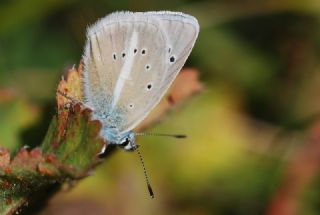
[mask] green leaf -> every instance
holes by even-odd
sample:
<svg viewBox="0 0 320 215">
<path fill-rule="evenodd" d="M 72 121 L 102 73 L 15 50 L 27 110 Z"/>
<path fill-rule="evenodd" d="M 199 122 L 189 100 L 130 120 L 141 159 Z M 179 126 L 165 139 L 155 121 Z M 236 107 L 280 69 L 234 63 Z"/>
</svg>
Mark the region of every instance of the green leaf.
<svg viewBox="0 0 320 215">
<path fill-rule="evenodd" d="M 99 122 L 90 120 L 90 110 L 81 108 L 80 104 L 74 104 L 70 109 L 61 111 L 57 116 L 53 118 L 45 139 L 41 148 L 36 148 L 30 151 L 26 149 L 21 149 L 11 161 L 10 154 L 8 150 L 2 148 L 0 151 L 0 187 L 1 191 L 0 198 L 0 214 L 10 214 L 14 211 L 28 202 L 34 202 L 34 193 L 41 190 L 49 189 L 58 185 L 61 186 L 64 182 L 78 179 L 88 175 L 88 171 L 100 162 L 97 155 L 105 143 L 98 135 L 101 127 Z"/>
</svg>

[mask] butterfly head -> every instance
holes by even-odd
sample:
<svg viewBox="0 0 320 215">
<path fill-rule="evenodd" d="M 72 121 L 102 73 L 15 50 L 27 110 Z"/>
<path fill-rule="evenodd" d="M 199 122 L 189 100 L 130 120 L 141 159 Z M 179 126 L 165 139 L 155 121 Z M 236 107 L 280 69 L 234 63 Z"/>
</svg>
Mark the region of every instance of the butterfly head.
<svg viewBox="0 0 320 215">
<path fill-rule="evenodd" d="M 123 137 L 120 141 L 119 146 L 126 150 L 127 151 L 133 151 L 138 148 L 138 146 L 135 141 L 135 136 L 134 132 L 131 131 Z"/>
</svg>

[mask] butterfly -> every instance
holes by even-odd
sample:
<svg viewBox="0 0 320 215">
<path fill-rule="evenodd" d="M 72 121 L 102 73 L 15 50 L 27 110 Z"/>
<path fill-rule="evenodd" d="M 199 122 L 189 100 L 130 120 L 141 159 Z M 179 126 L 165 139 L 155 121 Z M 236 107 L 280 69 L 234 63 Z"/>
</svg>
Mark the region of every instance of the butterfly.
<svg viewBox="0 0 320 215">
<path fill-rule="evenodd" d="M 93 109 L 92 118 L 101 121 L 102 127 L 100 135 L 111 144 L 115 144 L 129 151 L 137 149 L 135 138 L 136 134 L 133 130 L 150 112 L 159 102 L 181 69 L 195 44 L 199 31 L 198 21 L 192 16 L 180 12 L 161 11 L 157 12 L 115 12 L 101 19 L 87 30 L 87 38 L 83 57 L 84 69 L 82 80 L 84 92 L 84 103 Z M 104 153 L 105 147 L 100 154 Z"/>
</svg>

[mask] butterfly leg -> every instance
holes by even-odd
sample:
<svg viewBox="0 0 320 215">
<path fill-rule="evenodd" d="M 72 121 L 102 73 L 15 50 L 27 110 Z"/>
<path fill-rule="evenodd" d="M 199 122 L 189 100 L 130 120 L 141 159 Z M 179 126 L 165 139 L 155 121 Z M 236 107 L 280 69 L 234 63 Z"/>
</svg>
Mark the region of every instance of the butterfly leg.
<svg viewBox="0 0 320 215">
<path fill-rule="evenodd" d="M 69 100 L 72 102 L 66 104 L 74 104 L 78 103 L 82 105 L 83 107 L 88 108 L 93 110 L 93 108 L 88 106 L 88 105 L 85 104 L 81 101 L 74 98 L 59 90 L 57 90 L 57 93 Z"/>
<path fill-rule="evenodd" d="M 97 155 L 98 157 L 102 159 L 105 158 L 116 150 L 116 145 L 114 144 L 105 144 L 101 150 Z"/>
</svg>

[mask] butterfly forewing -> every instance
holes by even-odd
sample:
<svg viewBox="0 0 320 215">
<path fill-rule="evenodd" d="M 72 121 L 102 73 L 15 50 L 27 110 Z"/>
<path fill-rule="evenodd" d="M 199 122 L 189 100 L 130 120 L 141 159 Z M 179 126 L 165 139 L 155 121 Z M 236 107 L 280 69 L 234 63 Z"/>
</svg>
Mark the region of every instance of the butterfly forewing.
<svg viewBox="0 0 320 215">
<path fill-rule="evenodd" d="M 159 12 L 137 13 L 124 12 L 112 14 L 101 20 L 95 25 L 88 30 L 88 38 L 85 52 L 84 61 L 85 66 L 84 77 L 85 98 L 88 104 L 93 107 L 94 111 L 97 116 L 105 115 L 118 116 L 122 120 L 115 120 L 115 125 L 120 133 L 132 130 L 138 123 L 142 121 L 159 101 L 174 79 L 180 70 L 189 54 L 193 46 L 198 34 L 199 28 L 197 21 L 192 17 L 181 13 L 169 12 Z"/>
<path fill-rule="evenodd" d="M 142 73 L 137 79 L 136 85 L 140 86 L 139 88 L 136 87 L 132 89 L 135 95 L 131 98 L 135 99 L 136 108 L 132 110 L 121 130 L 125 131 L 125 132 L 130 130 L 137 126 L 149 113 L 152 109 L 160 100 L 173 81 L 185 62 L 190 53 L 198 34 L 199 27 L 195 19 L 189 16 L 182 15 L 181 13 L 148 13 L 152 18 L 156 19 L 156 26 L 165 39 L 165 44 L 153 53 L 154 52 L 149 52 L 150 56 L 146 56 L 146 59 L 156 59 L 158 64 L 164 64 L 164 67 L 152 66 L 148 73 Z M 148 83 L 152 84 L 152 88 L 147 91 Z M 155 80 L 150 73 L 157 73 L 160 75 L 154 76 Z M 156 38 L 156 35 L 151 36 L 151 38 Z"/>
</svg>

